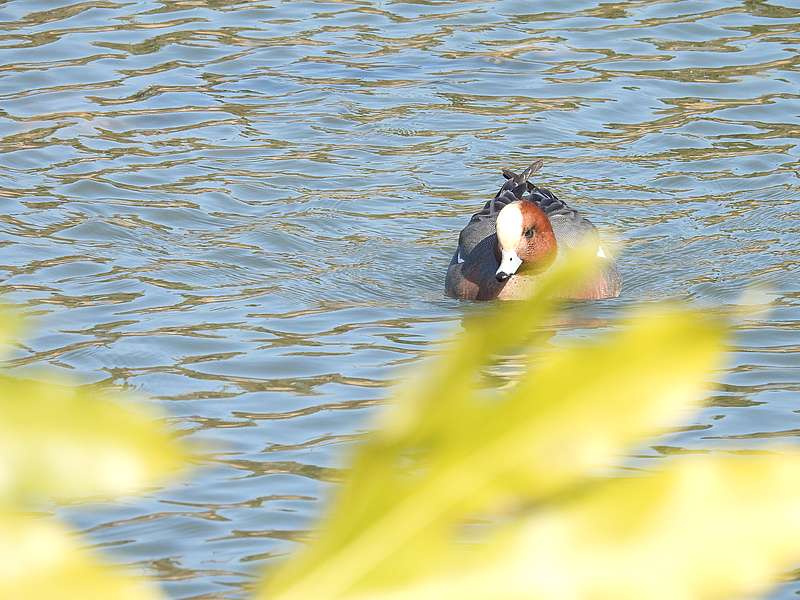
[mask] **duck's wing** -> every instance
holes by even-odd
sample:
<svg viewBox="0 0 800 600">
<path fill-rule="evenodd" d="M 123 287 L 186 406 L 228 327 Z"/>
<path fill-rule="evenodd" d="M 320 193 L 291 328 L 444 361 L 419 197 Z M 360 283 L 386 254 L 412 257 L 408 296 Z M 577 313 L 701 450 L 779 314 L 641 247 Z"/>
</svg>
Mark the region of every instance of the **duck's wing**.
<svg viewBox="0 0 800 600">
<path fill-rule="evenodd" d="M 557 197 L 546 188 L 541 188 L 529 183 L 530 192 L 525 199 L 536 203 L 548 217 L 553 228 L 559 248 L 570 249 L 590 241 L 599 246 L 599 237 L 596 227 L 576 210 Z"/>
</svg>

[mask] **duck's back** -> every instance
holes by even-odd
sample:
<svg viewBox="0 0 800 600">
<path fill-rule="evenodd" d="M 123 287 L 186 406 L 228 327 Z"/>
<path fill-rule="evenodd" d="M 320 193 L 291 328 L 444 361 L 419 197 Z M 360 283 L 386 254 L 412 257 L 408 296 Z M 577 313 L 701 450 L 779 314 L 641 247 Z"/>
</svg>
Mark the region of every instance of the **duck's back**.
<svg viewBox="0 0 800 600">
<path fill-rule="evenodd" d="M 590 240 L 596 244 L 600 243 L 597 230 L 593 224 L 585 218 L 576 210 L 570 207 L 548 190 L 529 183 L 530 193 L 524 198 L 537 204 L 543 211 L 549 219 L 555 235 L 559 251 L 573 248 Z"/>
<path fill-rule="evenodd" d="M 483 240 L 495 234 L 497 214 L 509 203 L 520 200 L 533 202 L 539 206 L 551 222 L 559 249 L 570 249 L 589 240 L 598 241 L 598 234 L 594 225 L 547 189 L 538 187 L 529 182 L 521 185 L 513 185 L 514 181 L 509 179 L 492 200 L 487 201 L 480 211 L 474 214 L 459 236 L 459 257 L 464 261 Z"/>
<path fill-rule="evenodd" d="M 550 220 L 557 243 L 558 257 L 564 252 L 586 244 L 591 244 L 600 261 L 600 273 L 587 285 L 567 295 L 576 299 L 600 299 L 618 297 L 621 291 L 622 280 L 614 261 L 607 256 L 600 244 L 599 234 L 595 226 L 577 211 L 558 198 L 549 190 L 530 184 L 530 194 L 526 198 L 540 206 Z M 521 288 L 521 295 L 510 291 L 506 292 L 505 297 L 511 298 L 523 297 L 531 292 Z M 499 297 L 504 297 L 502 291 Z"/>
</svg>

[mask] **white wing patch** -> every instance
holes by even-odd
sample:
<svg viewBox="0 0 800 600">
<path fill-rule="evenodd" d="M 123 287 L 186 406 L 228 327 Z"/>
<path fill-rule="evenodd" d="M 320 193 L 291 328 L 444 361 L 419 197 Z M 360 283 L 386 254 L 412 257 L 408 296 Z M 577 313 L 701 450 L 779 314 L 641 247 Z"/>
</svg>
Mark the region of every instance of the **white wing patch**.
<svg viewBox="0 0 800 600">
<path fill-rule="evenodd" d="M 460 248 L 457 252 L 457 263 L 460 264 L 464 263 L 465 262 L 460 253 Z"/>
<path fill-rule="evenodd" d="M 597 251 L 596 256 L 602 258 L 607 258 L 607 257 L 605 253 L 602 248 L 603 247 L 598 246 L 598 250 Z"/>
</svg>

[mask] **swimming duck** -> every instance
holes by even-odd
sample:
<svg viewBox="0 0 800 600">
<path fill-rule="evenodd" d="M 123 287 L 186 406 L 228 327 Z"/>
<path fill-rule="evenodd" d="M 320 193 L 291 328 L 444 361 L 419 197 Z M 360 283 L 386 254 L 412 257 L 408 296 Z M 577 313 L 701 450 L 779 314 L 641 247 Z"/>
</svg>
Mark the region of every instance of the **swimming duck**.
<svg viewBox="0 0 800 600">
<path fill-rule="evenodd" d="M 488 201 L 480 211 L 474 214 L 460 234 L 458 246 L 448 268 L 445 285 L 447 296 L 469 300 L 520 299 L 529 295 L 536 282 L 537 276 L 549 268 L 559 257 L 560 252 L 591 240 L 597 245 L 597 254 L 601 262 L 601 269 L 595 279 L 579 289 L 565 294 L 569 299 L 599 299 L 616 297 L 620 294 L 622 282 L 613 259 L 607 256 L 600 244 L 595 226 L 547 189 L 538 187 L 529 181 L 530 177 L 542 167 L 544 161 L 538 160 L 518 175 L 504 168 L 503 175 L 507 180 L 492 200 Z"/>
</svg>

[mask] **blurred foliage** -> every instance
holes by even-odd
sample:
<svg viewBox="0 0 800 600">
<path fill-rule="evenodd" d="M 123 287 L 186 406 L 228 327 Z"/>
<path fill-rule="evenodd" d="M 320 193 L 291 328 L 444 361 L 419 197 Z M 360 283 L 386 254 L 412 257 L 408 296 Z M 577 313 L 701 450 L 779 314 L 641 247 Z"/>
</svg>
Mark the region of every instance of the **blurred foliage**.
<svg viewBox="0 0 800 600">
<path fill-rule="evenodd" d="M 639 311 L 618 331 L 584 344 L 566 345 L 544 353 L 525 352 L 549 322 L 558 290 L 582 280 L 594 268 L 589 253 L 581 253 L 544 278 L 535 296 L 526 302 L 497 304 L 487 316 L 465 323 L 465 329 L 423 371 L 411 374 L 353 456 L 351 470 L 312 540 L 272 573 L 258 594 L 271 600 L 344 599 L 621 599 L 722 599 L 761 592 L 800 556 L 800 453 L 686 457 L 666 461 L 663 470 L 645 472 L 621 469 L 626 451 L 685 419 L 699 400 L 722 354 L 725 327 L 721 319 L 666 304 Z M 482 371 L 502 352 L 527 355 L 527 367 L 515 385 L 491 393 L 477 385 Z"/>
<path fill-rule="evenodd" d="M 690 415 L 721 356 L 725 328 L 721 319 L 666 304 L 639 311 L 613 333 L 584 344 L 563 344 L 546 352 L 529 352 L 540 344 L 554 310 L 558 291 L 592 275 L 593 253 L 580 253 L 541 279 L 536 295 L 526 302 L 499 303 L 465 323 L 464 331 L 406 380 L 356 451 L 347 477 L 311 543 L 281 565 L 257 593 L 272 600 L 342 599 L 346 600 L 433 599 L 720 599 L 760 593 L 800 556 L 800 452 L 673 458 L 652 473 L 623 468 L 626 452 Z M 154 586 L 99 562 L 72 533 L 49 518 L 31 512 L 50 502 L 95 499 L 136 492 L 174 475 L 187 461 L 186 451 L 157 419 L 158 415 L 95 390 L 0 375 L 0 598 L 117 598 L 137 600 L 161 597 Z M 481 373 L 504 353 L 523 358 L 526 367 L 513 385 L 491 390 L 480 385 Z M 0 318 L 0 344 L 13 341 L 13 320 Z"/>
<path fill-rule="evenodd" d="M 185 458 L 172 436 L 155 424 L 157 415 L 138 406 L 123 405 L 95 390 L 88 390 L 46 382 L 0 376 L 0 474 L 0 502 L 18 504 L 42 498 L 68 500 L 133 493 L 177 471 Z"/>
<path fill-rule="evenodd" d="M 81 388 L 2 375 L 0 379 L 0 598 L 33 600 L 110 598 L 138 600 L 160 597 L 155 587 L 101 563 L 65 528 L 45 517 L 30 512 L 51 502 L 107 498 L 136 492 L 171 477 L 187 462 L 187 452 L 165 426 L 157 422 L 158 414 L 115 398 L 95 388 Z M 16 320 L 6 311 L 0 318 L 0 343 L 7 346 L 14 338 Z"/>
<path fill-rule="evenodd" d="M 91 552 L 86 551 L 69 531 L 48 519 L 29 516 L 13 512 L 0 512 L 0 598 L 32 600 L 86 600 L 90 599 L 147 600 L 160 598 L 157 588 L 141 579 L 135 578 L 97 561 Z"/>
</svg>

